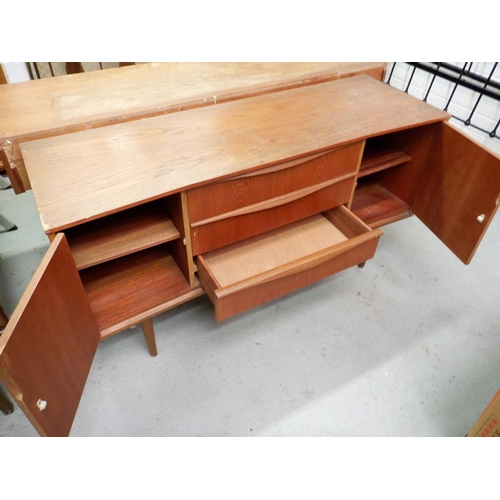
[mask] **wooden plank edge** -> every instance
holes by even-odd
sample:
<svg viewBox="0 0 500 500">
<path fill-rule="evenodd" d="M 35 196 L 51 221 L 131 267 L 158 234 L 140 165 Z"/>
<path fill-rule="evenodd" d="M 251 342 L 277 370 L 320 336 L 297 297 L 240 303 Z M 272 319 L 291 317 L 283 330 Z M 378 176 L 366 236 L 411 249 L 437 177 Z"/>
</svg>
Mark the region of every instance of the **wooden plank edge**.
<svg viewBox="0 0 500 500">
<path fill-rule="evenodd" d="M 376 229 L 384 226 L 413 216 L 413 212 L 409 206 L 408 209 L 404 211 L 403 210 L 399 213 L 370 222 L 369 221 L 367 225 L 372 229 Z"/>
<path fill-rule="evenodd" d="M 375 173 L 384 170 L 406 163 L 411 160 L 412 157 L 401 151 L 392 151 L 383 156 L 373 155 L 378 159 L 368 157 L 364 158 L 361 164 L 358 179 Z"/>
<path fill-rule="evenodd" d="M 139 324 L 143 322 L 191 300 L 205 294 L 204 290 L 198 281 L 195 286 L 191 287 L 188 291 L 178 296 L 163 303 L 153 307 L 141 313 L 125 319 L 116 324 L 104 327 L 100 330 L 101 336 L 101 340 L 116 334 L 126 329 Z"/>
<path fill-rule="evenodd" d="M 79 252 L 74 250 L 70 245 L 74 260 L 78 270 L 82 270 L 91 267 L 95 266 L 129 255 L 163 244 L 179 239 L 180 235 L 177 231 L 177 235 L 173 234 L 169 236 L 150 243 L 141 245 L 133 248 L 132 250 L 122 251 L 109 256 L 98 259 L 85 261 L 79 257 Z"/>
<path fill-rule="evenodd" d="M 333 185 L 349 179 L 355 177 L 356 173 L 352 172 L 323 182 L 294 191 L 250 205 L 194 222 L 191 223 L 191 228 L 194 229 L 201 226 L 222 220 L 243 215 L 247 215 L 253 213 L 278 207 L 306 197 Z"/>
<path fill-rule="evenodd" d="M 383 232 L 379 229 L 376 229 L 355 237 L 341 243 L 304 257 L 250 277 L 214 291 L 215 296 L 219 299 L 258 285 L 293 275 L 317 266 L 343 253 L 348 251 L 365 242 L 374 239 L 380 238 Z"/>
</svg>

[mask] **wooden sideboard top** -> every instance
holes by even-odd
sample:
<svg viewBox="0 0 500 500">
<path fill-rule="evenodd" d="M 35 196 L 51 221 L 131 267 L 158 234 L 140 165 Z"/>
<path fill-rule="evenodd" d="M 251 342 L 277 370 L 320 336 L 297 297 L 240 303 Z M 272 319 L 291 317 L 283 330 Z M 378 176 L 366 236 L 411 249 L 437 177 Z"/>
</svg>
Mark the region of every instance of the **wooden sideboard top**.
<svg viewBox="0 0 500 500">
<path fill-rule="evenodd" d="M 351 142 L 419 125 L 445 120 L 449 115 L 366 75 L 353 77 L 230 102 L 217 106 L 205 107 L 23 143 L 21 148 L 45 231 L 50 233 L 191 187 L 330 149 Z"/>
<path fill-rule="evenodd" d="M 378 62 L 327 62 L 321 63 L 148 63 L 124 67 L 4 85 L 0 87 L 0 140 L 17 141 L 34 134 L 38 137 L 59 134 L 91 127 L 207 105 L 250 95 L 321 82 L 364 73 L 381 80 L 387 64 Z"/>
</svg>

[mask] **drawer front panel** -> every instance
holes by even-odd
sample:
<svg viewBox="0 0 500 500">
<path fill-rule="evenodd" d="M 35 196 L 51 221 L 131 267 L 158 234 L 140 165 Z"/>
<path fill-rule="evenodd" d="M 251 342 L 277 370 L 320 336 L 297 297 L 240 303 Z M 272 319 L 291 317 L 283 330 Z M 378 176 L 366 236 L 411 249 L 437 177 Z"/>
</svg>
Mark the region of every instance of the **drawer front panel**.
<svg viewBox="0 0 500 500">
<path fill-rule="evenodd" d="M 354 178 L 352 177 L 333 184 L 293 201 L 274 207 L 236 216 L 231 216 L 200 225 L 192 224 L 191 236 L 193 255 L 198 255 L 262 233 L 346 203 L 352 191 Z"/>
<path fill-rule="evenodd" d="M 231 179 L 192 189 L 188 191 L 188 203 L 190 222 L 194 223 L 249 206 L 312 186 L 317 185 L 332 179 L 356 172 L 361 150 L 361 142 L 325 153 L 321 153 L 267 168 Z"/>
<path fill-rule="evenodd" d="M 381 230 L 371 230 L 344 207 L 339 207 L 329 211 L 230 246 L 198 257 L 197 262 L 200 282 L 216 307 L 216 319 L 220 321 L 310 284 L 340 271 L 361 263 L 373 257 L 381 234 Z"/>
</svg>

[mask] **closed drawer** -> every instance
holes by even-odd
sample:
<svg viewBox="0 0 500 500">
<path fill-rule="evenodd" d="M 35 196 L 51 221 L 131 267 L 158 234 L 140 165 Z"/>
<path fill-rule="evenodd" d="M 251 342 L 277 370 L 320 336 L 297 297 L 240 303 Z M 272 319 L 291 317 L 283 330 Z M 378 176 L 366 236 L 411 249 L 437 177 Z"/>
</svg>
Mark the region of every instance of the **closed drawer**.
<svg viewBox="0 0 500 500">
<path fill-rule="evenodd" d="M 351 194 L 362 147 L 361 142 L 324 153 L 313 155 L 270 167 L 234 178 L 189 190 L 187 194 L 193 253 L 197 255 L 264 232 L 336 206 L 347 203 Z"/>
<path fill-rule="evenodd" d="M 364 262 L 373 257 L 379 239 L 382 233 L 380 229 L 372 230 L 357 218 L 343 205 L 328 211 L 231 245 L 199 256 L 196 259 L 200 281 L 215 306 L 216 319 L 220 321 L 281 296 L 345 269 Z"/>
</svg>

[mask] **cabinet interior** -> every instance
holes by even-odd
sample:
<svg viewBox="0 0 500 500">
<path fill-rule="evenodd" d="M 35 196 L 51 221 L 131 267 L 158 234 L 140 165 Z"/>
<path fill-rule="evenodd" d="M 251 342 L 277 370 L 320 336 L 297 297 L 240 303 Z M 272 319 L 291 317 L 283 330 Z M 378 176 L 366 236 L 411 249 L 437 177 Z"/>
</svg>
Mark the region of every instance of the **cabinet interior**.
<svg viewBox="0 0 500 500">
<path fill-rule="evenodd" d="M 90 303 L 91 308 L 95 315 L 103 338 L 138 323 L 152 315 L 151 311 L 166 305 L 178 299 L 181 304 L 183 297 L 191 291 L 191 287 L 181 272 L 166 245 L 158 245 L 151 248 L 100 264 L 81 271 L 80 275 Z"/>
<path fill-rule="evenodd" d="M 179 238 L 180 234 L 168 215 L 162 200 L 142 205 L 73 227 L 65 231 L 78 271 L 83 269 Z"/>
<path fill-rule="evenodd" d="M 351 211 L 372 228 L 379 227 L 409 217 L 413 214 L 412 207 L 414 195 L 428 159 L 435 135 L 436 125 L 434 124 L 367 139 L 359 171 L 357 185 L 351 205 Z"/>
<path fill-rule="evenodd" d="M 167 198 L 153 201 L 106 216 L 65 230 L 69 245 L 102 337 L 109 336 L 183 302 L 191 298 L 195 292 L 182 269 L 187 258 L 180 258 L 179 248 L 186 248 L 181 240 L 181 233 L 170 217 L 169 211 L 177 202 L 178 194 Z"/>
</svg>

